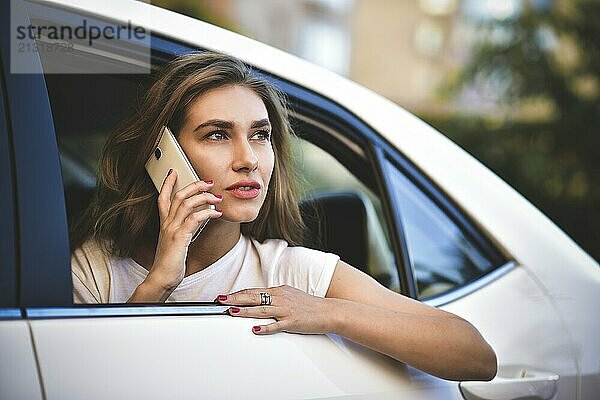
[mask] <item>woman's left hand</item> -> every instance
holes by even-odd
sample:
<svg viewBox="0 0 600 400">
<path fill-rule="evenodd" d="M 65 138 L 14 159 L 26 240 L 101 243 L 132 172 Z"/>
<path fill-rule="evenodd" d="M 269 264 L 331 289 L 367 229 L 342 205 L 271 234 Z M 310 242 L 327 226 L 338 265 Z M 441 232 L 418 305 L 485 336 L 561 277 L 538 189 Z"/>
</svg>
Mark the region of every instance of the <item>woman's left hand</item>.
<svg viewBox="0 0 600 400">
<path fill-rule="evenodd" d="M 253 332 L 257 334 L 270 334 L 283 331 L 294 333 L 318 334 L 331 332 L 332 318 L 329 314 L 328 299 L 310 295 L 300 290 L 286 285 L 277 287 L 245 289 L 231 294 L 218 296 L 215 301 L 224 305 L 230 305 L 229 314 L 235 317 L 258 318 L 274 318 L 277 322 L 253 327 Z M 267 303 L 270 295 L 270 305 L 265 303 L 265 299 Z M 261 295 L 261 293 L 266 293 L 268 296 Z"/>
</svg>

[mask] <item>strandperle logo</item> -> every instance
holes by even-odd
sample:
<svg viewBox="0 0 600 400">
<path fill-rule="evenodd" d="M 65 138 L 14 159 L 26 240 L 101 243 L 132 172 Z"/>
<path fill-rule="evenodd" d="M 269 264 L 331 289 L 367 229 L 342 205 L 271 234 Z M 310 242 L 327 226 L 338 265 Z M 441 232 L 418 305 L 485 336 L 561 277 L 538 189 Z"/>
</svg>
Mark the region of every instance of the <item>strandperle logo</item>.
<svg viewBox="0 0 600 400">
<path fill-rule="evenodd" d="M 21 40 L 28 38 L 31 39 L 37 39 L 46 38 L 50 40 L 65 41 L 71 41 L 75 39 L 86 41 L 89 46 L 93 46 L 94 40 L 133 39 L 142 40 L 146 38 L 146 30 L 142 27 L 132 25 L 131 21 L 128 21 L 127 25 L 122 25 L 114 26 L 110 25 L 102 28 L 94 25 L 88 25 L 87 20 L 83 20 L 82 24 L 74 27 L 70 26 L 48 26 L 40 25 L 16 26 L 16 39 Z"/>
<path fill-rule="evenodd" d="M 93 2 L 81 2 L 82 10 L 77 7 L 57 6 L 51 2 L 14 0 L 10 0 L 10 73 L 18 74 L 151 74 L 151 42 L 152 34 L 149 27 L 135 20 L 134 13 L 129 13 L 130 7 L 122 6 L 123 11 L 109 14 L 84 10 L 86 5 L 91 6 Z M 118 10 L 123 3 L 119 0 L 102 0 L 101 3 L 112 3 Z"/>
</svg>

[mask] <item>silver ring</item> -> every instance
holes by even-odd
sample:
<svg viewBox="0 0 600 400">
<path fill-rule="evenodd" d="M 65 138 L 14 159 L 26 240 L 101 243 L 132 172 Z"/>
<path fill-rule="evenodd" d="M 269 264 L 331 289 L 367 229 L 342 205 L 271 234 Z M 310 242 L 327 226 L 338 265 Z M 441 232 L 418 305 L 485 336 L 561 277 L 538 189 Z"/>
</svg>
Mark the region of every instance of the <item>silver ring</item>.
<svg viewBox="0 0 600 400">
<path fill-rule="evenodd" d="M 272 304 L 272 300 L 271 295 L 265 292 L 260 292 L 260 296 L 261 300 L 260 305 L 270 305 Z"/>
</svg>

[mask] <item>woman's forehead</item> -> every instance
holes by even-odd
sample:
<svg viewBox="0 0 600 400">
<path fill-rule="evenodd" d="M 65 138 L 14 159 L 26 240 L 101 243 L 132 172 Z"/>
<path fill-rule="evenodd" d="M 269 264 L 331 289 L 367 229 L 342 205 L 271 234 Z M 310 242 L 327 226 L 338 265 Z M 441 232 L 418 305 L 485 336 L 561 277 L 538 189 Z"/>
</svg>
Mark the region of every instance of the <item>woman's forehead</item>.
<svg viewBox="0 0 600 400">
<path fill-rule="evenodd" d="M 243 86 L 237 85 L 230 85 L 209 90 L 198 97 L 191 103 L 188 109 L 187 117 L 201 123 L 198 119 L 218 119 L 240 123 L 250 121 L 261 120 L 268 117 L 267 109 L 262 99 L 252 90 Z"/>
</svg>

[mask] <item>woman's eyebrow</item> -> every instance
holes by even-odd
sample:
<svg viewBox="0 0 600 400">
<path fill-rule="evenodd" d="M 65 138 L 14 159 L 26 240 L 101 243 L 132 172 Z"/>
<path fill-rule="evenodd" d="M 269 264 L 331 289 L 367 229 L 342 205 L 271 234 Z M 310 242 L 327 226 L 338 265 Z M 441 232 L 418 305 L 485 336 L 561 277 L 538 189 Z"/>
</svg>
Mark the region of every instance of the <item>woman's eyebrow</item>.
<svg viewBox="0 0 600 400">
<path fill-rule="evenodd" d="M 209 126 L 213 126 L 218 127 L 224 129 L 232 129 L 234 126 L 234 122 L 217 119 L 211 119 L 197 126 L 194 130 L 194 132 L 205 127 Z M 252 129 L 265 126 L 270 126 L 270 122 L 268 118 L 265 118 L 260 120 L 252 122 L 251 127 Z"/>
<path fill-rule="evenodd" d="M 270 128 L 270 122 L 268 118 L 267 118 L 252 122 L 251 127 L 252 128 L 256 128 L 265 126 L 269 126 Z"/>
<path fill-rule="evenodd" d="M 197 126 L 194 130 L 194 132 L 202 128 L 209 126 L 213 126 L 225 129 L 232 129 L 233 127 L 233 123 L 229 121 L 222 120 L 216 119 L 211 119 Z"/>
</svg>

